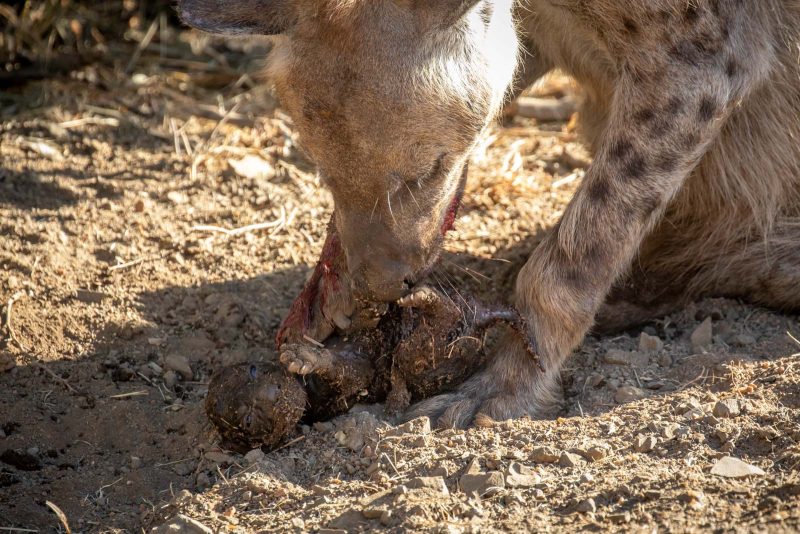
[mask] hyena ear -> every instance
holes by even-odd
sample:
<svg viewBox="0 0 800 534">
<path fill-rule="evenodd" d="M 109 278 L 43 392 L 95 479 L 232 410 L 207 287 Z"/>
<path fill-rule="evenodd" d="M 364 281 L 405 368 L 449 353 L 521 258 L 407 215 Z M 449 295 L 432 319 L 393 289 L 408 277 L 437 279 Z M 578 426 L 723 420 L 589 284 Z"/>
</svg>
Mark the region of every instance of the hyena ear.
<svg viewBox="0 0 800 534">
<path fill-rule="evenodd" d="M 178 0 L 178 10 L 181 20 L 188 25 L 197 29 L 211 33 L 230 35 L 274 35 L 283 33 L 290 29 L 296 21 L 295 0 Z"/>
</svg>

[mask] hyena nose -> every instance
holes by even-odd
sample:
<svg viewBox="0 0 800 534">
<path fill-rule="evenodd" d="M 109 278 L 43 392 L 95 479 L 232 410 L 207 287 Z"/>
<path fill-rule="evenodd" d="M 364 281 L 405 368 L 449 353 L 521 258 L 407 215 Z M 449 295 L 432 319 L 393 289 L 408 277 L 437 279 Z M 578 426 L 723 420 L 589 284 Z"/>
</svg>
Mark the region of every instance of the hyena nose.
<svg viewBox="0 0 800 534">
<path fill-rule="evenodd" d="M 404 296 L 410 288 L 408 280 L 412 274 L 410 266 L 402 262 L 384 259 L 365 258 L 365 261 L 360 261 L 351 268 L 355 297 L 373 301 L 392 302 Z"/>
</svg>

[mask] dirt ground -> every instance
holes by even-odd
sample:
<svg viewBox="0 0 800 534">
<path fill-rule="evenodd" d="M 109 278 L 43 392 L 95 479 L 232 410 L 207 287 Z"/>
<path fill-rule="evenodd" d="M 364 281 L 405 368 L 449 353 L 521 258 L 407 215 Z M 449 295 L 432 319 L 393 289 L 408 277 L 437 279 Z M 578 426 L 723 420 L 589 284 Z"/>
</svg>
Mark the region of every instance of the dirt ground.
<svg viewBox="0 0 800 534">
<path fill-rule="evenodd" d="M 0 530 L 23 532 L 67 531 L 48 503 L 61 510 L 73 532 L 137 532 L 364 531 L 381 528 L 397 531 L 742 531 L 787 532 L 800 530 L 800 341 L 800 318 L 721 299 L 700 302 L 640 329 L 612 337 L 589 337 L 564 368 L 561 416 L 556 419 L 502 422 L 488 429 L 431 431 L 422 419 L 397 428 L 383 421 L 380 406 L 360 407 L 333 422 L 299 428 L 295 440 L 276 452 L 251 451 L 246 457 L 222 450 L 201 408 L 211 371 L 222 364 L 275 359 L 272 336 L 319 254 L 332 203 L 301 151 L 291 125 L 265 86 L 256 82 L 259 46 L 210 42 L 183 33 L 161 34 L 161 45 L 136 52 L 131 44 L 117 64 L 88 65 L 69 76 L 30 83 L 0 92 L 0 369 L 13 367 L 0 374 Z M 518 118 L 492 130 L 475 153 L 465 202 L 432 283 L 463 288 L 491 301 L 508 297 L 516 272 L 543 233 L 555 223 L 590 162 L 570 122 L 541 123 Z M 553 79 L 538 90 L 543 97 L 573 92 L 568 80 Z"/>
</svg>

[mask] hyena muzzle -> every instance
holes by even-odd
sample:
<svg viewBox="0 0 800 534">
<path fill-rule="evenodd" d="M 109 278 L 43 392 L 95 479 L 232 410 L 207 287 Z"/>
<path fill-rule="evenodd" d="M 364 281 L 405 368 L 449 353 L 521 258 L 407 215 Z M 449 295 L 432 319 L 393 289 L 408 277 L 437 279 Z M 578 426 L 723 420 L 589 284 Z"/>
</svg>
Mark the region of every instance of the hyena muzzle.
<svg viewBox="0 0 800 534">
<path fill-rule="evenodd" d="M 181 0 L 179 9 L 184 22 L 209 32 L 276 36 L 267 70 L 336 204 L 335 226 L 352 281 L 320 289 L 318 321 L 344 326 L 353 310 L 352 293 L 381 301 L 399 298 L 432 264 L 457 206 L 471 148 L 505 101 L 556 67 L 570 73 L 584 86 L 586 96 L 581 114 L 594 161 L 559 223 L 538 246 L 518 276 L 513 303 L 527 319 L 530 336 L 546 366 L 542 373 L 519 341 L 509 336 L 486 369 L 452 393 L 425 401 L 411 412 L 435 416 L 441 425 L 461 426 L 476 421 L 538 414 L 548 403 L 561 363 L 592 326 L 615 328 L 708 294 L 740 297 L 782 309 L 800 309 L 800 81 L 800 0 L 649 0 Z"/>
</svg>

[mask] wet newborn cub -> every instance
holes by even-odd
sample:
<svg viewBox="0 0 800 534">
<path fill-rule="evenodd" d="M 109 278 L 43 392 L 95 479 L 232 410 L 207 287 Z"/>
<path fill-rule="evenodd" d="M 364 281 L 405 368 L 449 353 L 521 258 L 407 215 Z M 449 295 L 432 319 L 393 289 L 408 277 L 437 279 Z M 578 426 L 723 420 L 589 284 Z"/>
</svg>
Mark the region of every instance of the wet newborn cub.
<svg viewBox="0 0 800 534">
<path fill-rule="evenodd" d="M 487 306 L 468 296 L 447 294 L 423 286 L 392 305 L 380 319 L 376 328 L 357 332 L 348 336 L 334 335 L 323 344 L 287 343 L 282 346 L 280 359 L 285 369 L 273 364 L 247 364 L 226 368 L 212 378 L 206 403 L 207 414 L 229 444 L 243 448 L 261 445 L 272 447 L 280 444 L 291 434 L 300 420 L 311 422 L 325 420 L 345 412 L 355 403 L 386 402 L 386 413 L 397 414 L 408 408 L 409 403 L 438 394 L 458 385 L 477 370 L 485 361 L 483 337 L 488 327 L 499 322 L 507 323 L 517 331 L 524 331 L 518 314 L 510 308 Z"/>
</svg>

